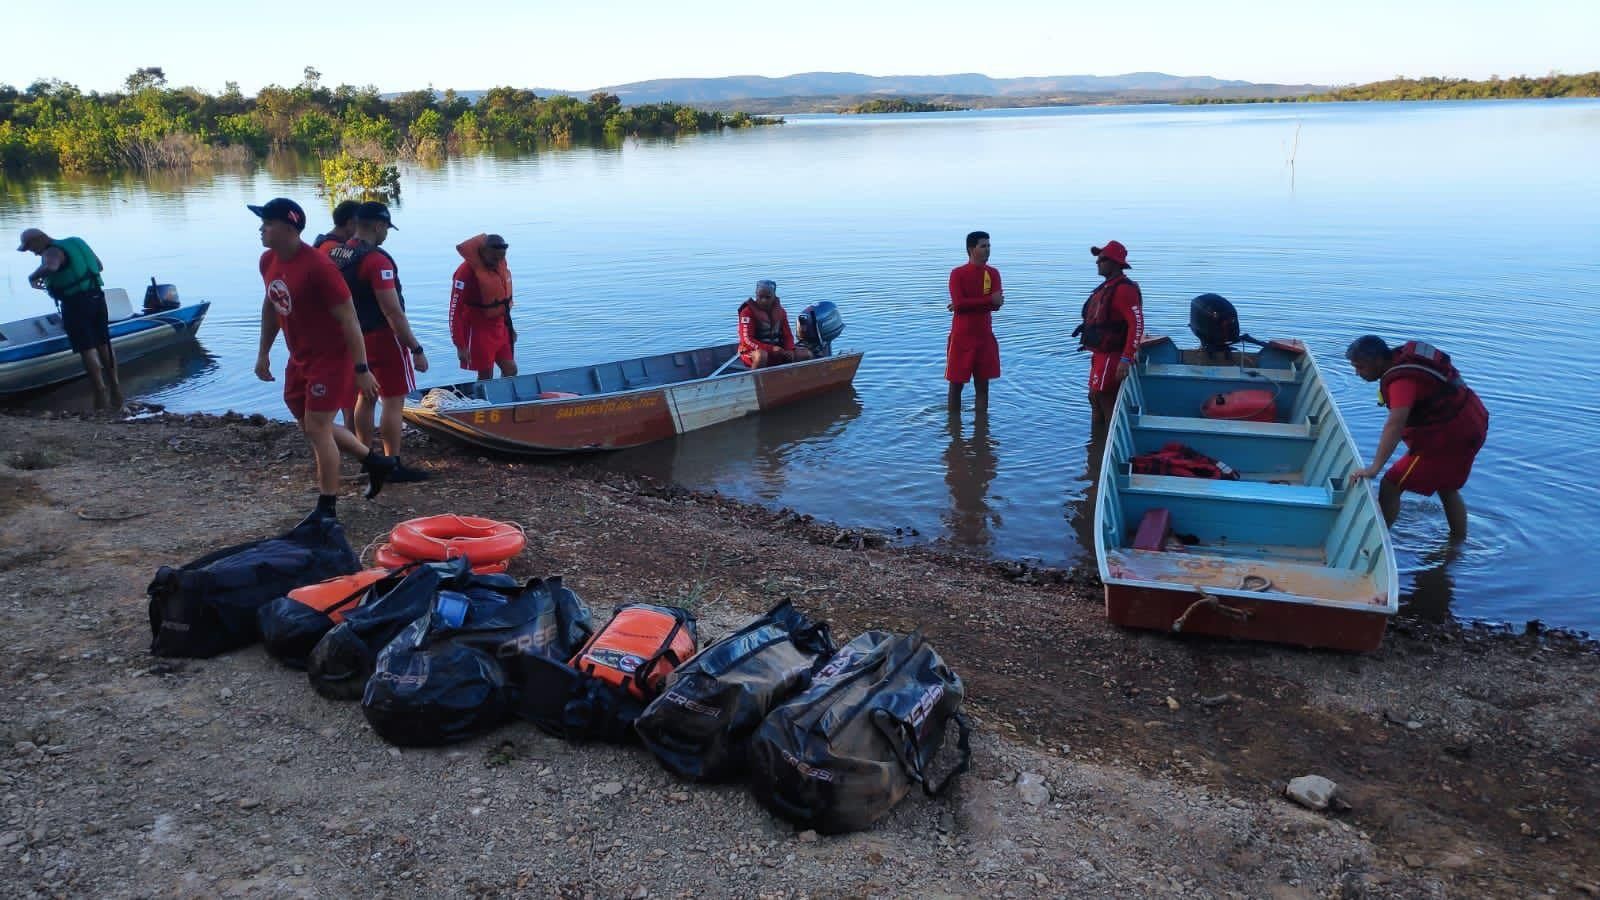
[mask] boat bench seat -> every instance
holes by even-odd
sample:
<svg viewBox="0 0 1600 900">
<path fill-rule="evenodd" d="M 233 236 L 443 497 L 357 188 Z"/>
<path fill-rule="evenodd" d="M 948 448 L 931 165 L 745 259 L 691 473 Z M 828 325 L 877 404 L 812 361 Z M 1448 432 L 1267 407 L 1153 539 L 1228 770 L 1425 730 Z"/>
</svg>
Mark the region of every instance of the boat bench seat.
<svg viewBox="0 0 1600 900">
<path fill-rule="evenodd" d="M 1130 423 L 1133 427 L 1155 431 L 1167 430 L 1199 433 L 1286 437 L 1312 437 L 1316 434 L 1315 423 L 1284 423 L 1212 419 L 1201 417 L 1173 416 L 1161 416 L 1145 414 L 1130 415 Z"/>
<path fill-rule="evenodd" d="M 1175 476 L 1130 474 L 1123 489 L 1125 493 L 1148 494 L 1242 501 L 1290 506 L 1333 507 L 1336 500 L 1327 484 L 1316 486 L 1250 481 L 1238 481 Z"/>
</svg>

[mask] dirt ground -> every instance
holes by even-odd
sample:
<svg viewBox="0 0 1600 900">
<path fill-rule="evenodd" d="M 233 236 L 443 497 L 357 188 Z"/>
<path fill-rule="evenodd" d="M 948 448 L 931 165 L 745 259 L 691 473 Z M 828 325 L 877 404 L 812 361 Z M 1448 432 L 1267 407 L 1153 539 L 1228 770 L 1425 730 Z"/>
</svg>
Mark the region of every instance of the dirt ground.
<svg viewBox="0 0 1600 900">
<path fill-rule="evenodd" d="M 1122 897 L 1600 896 L 1600 653 L 1569 635 L 1395 622 L 1380 652 L 1362 656 L 1124 631 L 1106 623 L 1093 576 L 959 556 L 572 463 L 517 463 L 417 437 L 410 458 L 436 474 L 428 484 L 396 486 L 367 503 L 352 478 L 339 513 L 358 548 L 406 518 L 450 511 L 514 519 L 527 526 L 530 547 L 511 569 L 518 576 L 561 574 L 602 618 L 622 600 L 651 599 L 692 607 L 707 641 L 788 596 L 844 639 L 868 628 L 923 629 L 965 682 L 977 731 L 973 768 L 944 799 L 910 798 L 872 831 L 822 839 L 772 818 L 739 786 L 704 787 L 676 781 L 639 748 L 565 744 L 520 723 L 449 749 L 400 751 L 377 739 L 355 706 L 326 701 L 256 647 L 200 662 L 151 658 L 144 588 L 157 567 L 286 529 L 313 505 L 309 453 L 297 431 L 259 418 L 154 416 L 134 421 L 35 415 L 0 420 L 0 896 Z M 1282 798 L 1286 781 L 1309 773 L 1335 780 L 1348 807 L 1313 813 Z"/>
</svg>

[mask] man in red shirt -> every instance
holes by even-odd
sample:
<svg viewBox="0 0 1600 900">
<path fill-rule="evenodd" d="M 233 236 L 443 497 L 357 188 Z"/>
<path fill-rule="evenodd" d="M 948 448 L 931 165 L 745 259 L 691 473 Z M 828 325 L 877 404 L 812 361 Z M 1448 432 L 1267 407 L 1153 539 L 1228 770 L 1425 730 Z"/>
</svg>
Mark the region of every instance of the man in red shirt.
<svg viewBox="0 0 1600 900">
<path fill-rule="evenodd" d="M 1378 336 L 1366 335 L 1354 340 L 1347 350 L 1347 357 L 1362 380 L 1379 382 L 1379 403 L 1389 409 L 1372 465 L 1351 475 L 1351 483 L 1377 476 L 1402 439 L 1408 450 L 1385 474 L 1379 490 L 1379 504 L 1390 527 L 1398 516 L 1401 492 L 1440 496 L 1453 542 L 1464 539 L 1468 530 L 1467 508 L 1459 492 L 1468 479 L 1475 457 L 1486 441 L 1489 415 L 1480 398 L 1464 383 L 1448 355 L 1423 342 L 1411 341 L 1393 350 Z"/>
<path fill-rule="evenodd" d="M 332 213 L 333 227 L 328 233 L 316 235 L 311 244 L 314 248 L 322 252 L 330 254 L 336 248 L 343 245 L 355 235 L 355 215 L 361 204 L 357 201 L 347 199 L 337 204 Z"/>
<path fill-rule="evenodd" d="M 453 273 L 449 312 L 450 331 L 461 368 L 475 371 L 479 380 L 491 379 L 497 365 L 503 377 L 515 376 L 518 372 L 514 354 L 516 334 L 510 315 L 513 298 L 512 276 L 506 261 L 508 243 L 499 234 L 479 234 L 455 246 L 463 261 Z"/>
<path fill-rule="evenodd" d="M 1143 337 L 1142 295 L 1138 285 L 1124 274 L 1129 267 L 1125 245 L 1117 241 L 1110 241 L 1103 247 L 1091 247 L 1090 252 L 1096 259 L 1097 271 L 1104 280 L 1090 295 L 1083 308 L 1083 322 L 1073 334 L 1082 338 L 1080 349 L 1092 350 L 1088 385 L 1093 428 L 1106 427 L 1114 410 L 1117 392 L 1131 365 Z"/>
<path fill-rule="evenodd" d="M 948 284 L 950 300 L 946 307 L 953 313 L 951 329 L 947 341 L 947 361 L 945 378 L 949 382 L 947 400 L 950 410 L 959 410 L 963 388 L 968 380 L 974 381 L 976 409 L 981 412 L 988 409 L 988 382 L 999 377 L 1001 373 L 998 345 L 992 326 L 992 312 L 1002 307 L 1004 300 L 1000 272 L 987 265 L 991 253 L 991 240 L 987 232 L 975 231 L 967 234 L 966 245 L 969 261 L 951 271 Z"/>
<path fill-rule="evenodd" d="M 380 439 L 386 455 L 399 460 L 403 423 L 403 407 L 406 395 L 416 389 L 414 371 L 426 372 L 429 364 L 423 348 L 414 335 L 406 315 L 396 260 L 381 246 L 394 226 L 386 204 L 371 201 L 360 204 L 355 216 L 356 234 L 345 246 L 336 249 L 329 255 L 349 286 L 372 374 L 378 382 L 381 409 L 376 436 L 373 423 L 376 401 L 358 396 L 354 409 L 356 437 L 370 445 Z M 387 480 L 398 483 L 427 480 L 429 473 L 399 463 Z"/>
<path fill-rule="evenodd" d="M 812 355 L 808 348 L 797 345 L 786 312 L 779 301 L 774 280 L 762 279 L 757 282 L 753 297 L 746 300 L 738 309 L 738 350 L 741 360 L 750 368 L 754 369 L 811 359 Z"/>
<path fill-rule="evenodd" d="M 292 200 L 278 198 L 260 206 L 247 207 L 261 219 L 260 233 L 264 251 L 258 265 L 265 286 L 258 357 L 254 372 L 262 381 L 274 381 L 268 353 L 281 329 L 290 355 L 285 372 L 284 401 L 306 435 L 314 454 L 320 492 L 317 512 L 334 517 L 340 480 L 339 452 L 358 458 L 369 477 L 368 499 L 378 494 L 397 461 L 365 445 L 352 432 L 334 425 L 333 418 L 356 391 L 371 399 L 379 388 L 366 363 L 365 346 L 346 283 L 330 259 L 303 242 L 301 235 L 306 222 L 304 211 Z"/>
</svg>

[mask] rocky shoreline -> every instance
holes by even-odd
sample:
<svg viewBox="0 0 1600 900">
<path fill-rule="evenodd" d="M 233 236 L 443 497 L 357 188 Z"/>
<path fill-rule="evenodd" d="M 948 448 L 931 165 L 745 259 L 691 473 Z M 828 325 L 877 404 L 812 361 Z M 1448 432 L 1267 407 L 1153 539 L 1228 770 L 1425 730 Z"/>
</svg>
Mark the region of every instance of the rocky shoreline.
<svg viewBox="0 0 1600 900">
<path fill-rule="evenodd" d="M 149 658 L 143 588 L 156 567 L 284 529 L 312 505 L 309 452 L 294 428 L 256 416 L 182 416 L 150 411 L 127 420 L 41 414 L 6 416 L 0 451 L 0 620 L 6 636 L 0 757 L 0 854 L 7 895 L 26 896 L 962 896 L 1293 896 L 1600 895 L 1600 652 L 1587 636 L 1556 630 L 1396 620 L 1379 652 L 1360 656 L 1122 631 L 1105 623 L 1093 573 L 979 559 L 575 463 L 527 464 L 416 437 L 413 458 L 437 477 L 360 501 L 353 479 L 339 509 L 353 543 L 361 547 L 403 518 L 451 511 L 514 519 L 528 527 L 529 549 L 511 569 L 518 576 L 561 574 L 600 616 L 622 600 L 654 599 L 693 607 L 710 639 L 787 596 L 847 637 L 867 628 L 922 629 L 965 680 L 979 732 L 972 771 L 942 800 L 911 799 L 871 832 L 821 840 L 770 817 L 738 786 L 701 787 L 674 781 L 640 749 L 567 745 L 520 724 L 443 751 L 396 750 L 376 739 L 355 707 L 327 702 L 256 648 L 201 662 Z M 1282 796 L 1291 778 L 1319 774 L 1338 784 L 1337 802 L 1316 813 Z"/>
</svg>

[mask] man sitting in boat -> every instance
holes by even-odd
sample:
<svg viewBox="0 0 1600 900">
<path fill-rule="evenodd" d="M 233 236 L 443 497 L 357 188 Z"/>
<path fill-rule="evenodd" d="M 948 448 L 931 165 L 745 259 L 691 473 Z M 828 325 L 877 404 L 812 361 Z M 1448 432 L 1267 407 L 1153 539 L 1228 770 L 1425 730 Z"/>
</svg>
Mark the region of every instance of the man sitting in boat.
<svg viewBox="0 0 1600 900">
<path fill-rule="evenodd" d="M 518 371 L 514 354 L 516 334 L 510 315 L 513 293 L 512 277 L 506 262 L 508 243 L 499 234 L 479 234 L 455 246 L 463 261 L 453 273 L 449 310 L 449 326 L 461 368 L 475 371 L 479 380 L 491 379 L 497 365 L 502 377 L 515 376 Z"/>
<path fill-rule="evenodd" d="M 71 350 L 79 355 L 93 389 L 95 409 L 120 408 L 123 403 L 115 356 L 110 340 L 108 312 L 101 276 L 102 264 L 87 243 L 76 237 L 53 239 L 40 229 L 30 228 L 22 232 L 18 252 L 34 252 L 42 262 L 29 276 L 29 284 L 48 293 L 59 307 L 62 326 Z"/>
<path fill-rule="evenodd" d="M 809 359 L 813 356 L 807 348 L 797 345 L 786 312 L 779 301 L 774 280 L 761 279 L 756 285 L 754 296 L 743 303 L 738 309 L 738 337 L 739 357 L 749 368 L 756 369 Z"/>
<path fill-rule="evenodd" d="M 1402 439 L 1408 450 L 1386 473 L 1379 487 L 1379 505 L 1389 527 L 1396 521 L 1402 491 L 1428 496 L 1437 493 L 1443 505 L 1452 540 L 1463 540 L 1467 532 L 1467 508 L 1459 492 L 1468 479 L 1474 459 L 1486 440 L 1489 416 L 1479 397 L 1463 380 L 1447 354 L 1421 341 L 1410 341 L 1393 350 L 1379 336 L 1365 335 L 1351 343 L 1346 354 L 1361 379 L 1379 382 L 1379 403 L 1389 409 L 1372 465 L 1351 475 L 1352 482 L 1376 477 Z"/>
</svg>

